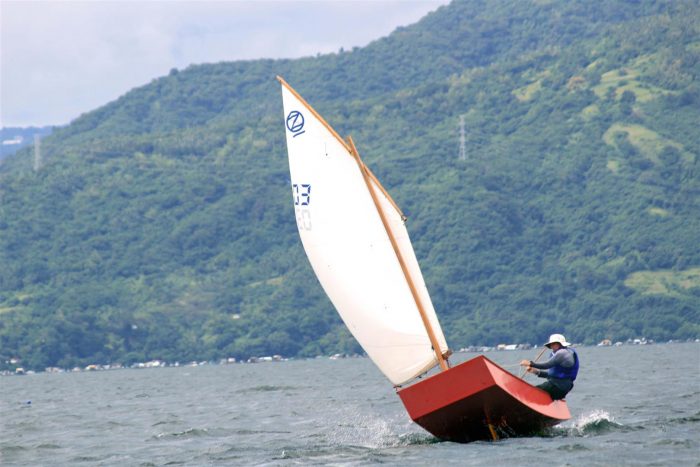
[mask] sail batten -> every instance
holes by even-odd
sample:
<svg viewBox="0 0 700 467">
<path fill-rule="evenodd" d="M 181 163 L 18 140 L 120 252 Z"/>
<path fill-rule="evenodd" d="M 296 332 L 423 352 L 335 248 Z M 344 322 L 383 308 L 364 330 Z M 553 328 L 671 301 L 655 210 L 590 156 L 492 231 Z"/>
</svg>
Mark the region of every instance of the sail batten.
<svg viewBox="0 0 700 467">
<path fill-rule="evenodd" d="M 342 140 L 332 127 L 282 79 L 278 78 L 282 86 L 284 113 L 294 207 L 299 232 L 306 254 L 321 285 L 350 331 L 374 362 L 393 384 L 401 384 L 423 373 L 438 363 L 439 356 L 448 350 L 409 238 L 401 211 L 377 179 L 353 151 L 353 145 Z M 434 337 L 428 336 L 425 321 L 433 329 Z M 426 317 L 421 320 L 421 307 Z"/>
</svg>

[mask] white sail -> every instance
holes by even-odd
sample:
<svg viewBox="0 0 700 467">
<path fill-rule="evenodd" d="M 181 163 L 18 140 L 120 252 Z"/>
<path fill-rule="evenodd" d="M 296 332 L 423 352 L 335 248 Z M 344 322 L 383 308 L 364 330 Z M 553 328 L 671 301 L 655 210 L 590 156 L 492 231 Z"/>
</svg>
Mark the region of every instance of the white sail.
<svg viewBox="0 0 700 467">
<path fill-rule="evenodd" d="M 369 356 L 392 383 L 401 384 L 437 365 L 437 358 L 403 270 L 358 164 L 349 147 L 326 122 L 287 85 L 281 79 L 282 85 L 285 124 L 295 213 L 302 243 L 316 276 L 348 328 Z M 442 353 L 448 350 L 400 212 L 373 177 L 370 182 L 384 213 Z"/>
</svg>

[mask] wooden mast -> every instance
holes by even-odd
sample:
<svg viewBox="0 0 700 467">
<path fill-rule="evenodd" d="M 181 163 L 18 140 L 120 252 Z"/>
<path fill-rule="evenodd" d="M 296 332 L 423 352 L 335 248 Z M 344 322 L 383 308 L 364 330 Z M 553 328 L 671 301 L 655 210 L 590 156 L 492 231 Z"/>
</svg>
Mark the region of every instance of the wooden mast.
<svg viewBox="0 0 700 467">
<path fill-rule="evenodd" d="M 393 249 L 400 264 L 402 271 L 407 282 L 434 351 L 441 369 L 444 371 L 448 369 L 448 365 L 441 351 L 440 346 L 419 295 L 417 289 L 402 255 L 397 242 L 394 236 L 371 181 L 373 178 L 384 194 L 386 192 L 362 161 L 351 137 L 347 137 L 347 141 L 350 152 L 355 159 L 358 165 L 390 241 Z"/>
</svg>

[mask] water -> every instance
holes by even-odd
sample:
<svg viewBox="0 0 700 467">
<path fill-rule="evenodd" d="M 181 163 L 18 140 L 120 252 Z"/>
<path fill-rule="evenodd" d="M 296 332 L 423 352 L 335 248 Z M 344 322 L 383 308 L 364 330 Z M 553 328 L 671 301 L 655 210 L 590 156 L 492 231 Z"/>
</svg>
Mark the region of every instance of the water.
<svg viewBox="0 0 700 467">
<path fill-rule="evenodd" d="M 543 436 L 464 444 L 438 441 L 410 421 L 391 386 L 367 359 L 293 361 L 262 364 L 144 369 L 0 377 L 0 465 L 111 465 L 115 466 L 190 465 L 362 465 L 377 463 L 396 465 L 642 465 L 700 465 L 700 343 L 578 349 L 583 366 L 574 391 L 567 397 L 573 418 Z M 534 358 L 536 351 L 490 352 L 487 356 L 513 371 L 520 358 Z M 454 363 L 474 355 L 459 354 Z"/>
</svg>

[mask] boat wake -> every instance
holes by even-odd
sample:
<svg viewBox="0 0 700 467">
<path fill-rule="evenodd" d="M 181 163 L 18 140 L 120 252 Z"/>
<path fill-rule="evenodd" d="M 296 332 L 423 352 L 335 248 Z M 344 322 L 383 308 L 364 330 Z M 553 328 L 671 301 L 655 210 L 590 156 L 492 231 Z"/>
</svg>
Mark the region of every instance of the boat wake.
<svg viewBox="0 0 700 467">
<path fill-rule="evenodd" d="M 372 416 L 364 416 L 353 414 L 345 418 L 341 418 L 336 428 L 330 435 L 331 444 L 335 445 L 365 449 L 374 449 L 436 444 L 444 442 L 424 431 L 413 431 L 411 424 L 406 425 L 397 420 L 389 420 Z M 538 435 L 544 437 L 589 437 L 598 436 L 610 433 L 641 430 L 645 427 L 624 425 L 616 421 L 610 413 L 604 410 L 598 409 L 581 415 L 568 423 L 553 427 Z M 401 434 L 397 429 L 402 427 Z"/>
<path fill-rule="evenodd" d="M 333 414 L 334 428 L 314 437 L 313 441 L 302 447 L 296 446 L 287 446 L 274 458 L 275 460 L 306 459 L 312 458 L 317 464 L 345 464 L 352 458 L 351 465 L 360 459 L 362 463 L 370 464 L 382 462 L 388 450 L 409 448 L 413 446 L 426 445 L 443 442 L 427 433 L 420 431 L 403 416 L 390 417 L 386 418 L 373 414 L 359 414 L 348 407 Z"/>
<path fill-rule="evenodd" d="M 399 447 L 429 444 L 440 442 L 437 438 L 423 431 L 415 431 L 414 425 L 407 422 L 403 416 L 398 419 L 387 419 L 372 415 L 347 414 L 347 417 L 341 417 L 336 427 L 330 435 L 331 444 L 373 449 Z"/>
<path fill-rule="evenodd" d="M 404 446 L 427 445 L 439 443 L 446 442 L 431 435 L 427 433 L 406 433 L 408 434 L 399 435 L 398 443 L 397 446 Z"/>
<path fill-rule="evenodd" d="M 551 436 L 587 437 L 600 435 L 612 432 L 634 430 L 639 428 L 624 425 L 615 421 L 613 416 L 606 411 L 598 409 L 591 412 L 583 414 L 573 421 L 571 425 L 562 425 L 552 428 Z"/>
</svg>

